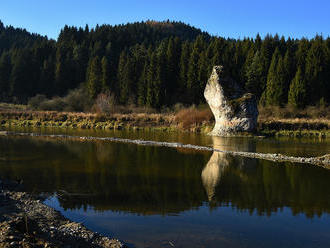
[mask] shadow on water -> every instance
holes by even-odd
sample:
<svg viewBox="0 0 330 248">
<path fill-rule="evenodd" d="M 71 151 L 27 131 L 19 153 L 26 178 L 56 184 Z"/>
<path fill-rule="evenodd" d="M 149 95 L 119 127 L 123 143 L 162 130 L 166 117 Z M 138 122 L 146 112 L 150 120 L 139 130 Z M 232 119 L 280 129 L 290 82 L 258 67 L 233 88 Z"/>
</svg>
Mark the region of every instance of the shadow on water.
<svg viewBox="0 0 330 248">
<path fill-rule="evenodd" d="M 198 152 L 190 150 L 114 143 L 102 141 L 80 141 L 67 139 L 14 137 L 0 137 L 0 177 L 16 179 L 21 178 L 29 191 L 49 193 L 54 196 L 54 206 L 69 217 L 84 221 L 92 229 L 107 234 L 112 234 L 139 247 L 149 244 L 153 247 L 157 247 L 158 241 L 166 242 L 180 233 L 180 247 L 200 247 L 204 246 L 217 247 L 216 244 L 225 244 L 229 247 L 252 247 L 261 243 L 270 247 L 270 243 L 278 246 L 280 241 L 273 240 L 266 235 L 262 238 L 249 234 L 242 245 L 238 234 L 248 232 L 245 227 L 254 227 L 255 231 L 265 234 L 263 230 L 266 224 L 250 224 L 262 220 L 257 216 L 269 218 L 273 221 L 267 223 L 268 228 L 281 232 L 288 240 L 290 235 L 271 223 L 285 223 L 279 216 L 285 215 L 289 218 L 298 218 L 300 237 L 312 235 L 308 220 L 324 216 L 329 224 L 330 202 L 330 170 L 291 163 L 281 163 L 238 157 L 216 152 Z M 210 138 L 213 146 L 221 150 L 254 151 L 260 148 L 253 139 Z M 241 223 L 245 228 L 235 226 L 234 222 Z M 205 233 L 209 227 L 213 228 L 213 232 Z M 298 246 L 291 242 L 292 247 Z M 168 247 L 163 244 L 158 247 Z M 141 234 L 140 229 L 146 230 Z"/>
</svg>

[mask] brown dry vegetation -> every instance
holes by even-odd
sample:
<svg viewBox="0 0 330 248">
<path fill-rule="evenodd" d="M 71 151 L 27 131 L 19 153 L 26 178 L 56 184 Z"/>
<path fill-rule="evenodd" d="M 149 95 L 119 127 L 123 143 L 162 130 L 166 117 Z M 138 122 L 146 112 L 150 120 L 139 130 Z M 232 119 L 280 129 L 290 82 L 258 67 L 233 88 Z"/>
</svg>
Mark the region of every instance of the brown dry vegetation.
<svg viewBox="0 0 330 248">
<path fill-rule="evenodd" d="M 189 128 L 193 126 L 206 125 L 208 124 L 211 125 L 214 119 L 211 110 L 208 108 L 206 108 L 199 110 L 193 107 L 189 107 L 191 108 L 186 108 L 179 111 L 175 114 L 175 120 L 179 125 L 185 129 Z"/>
<path fill-rule="evenodd" d="M 185 108 L 181 105 L 174 106 L 172 110 L 168 109 L 162 113 L 158 113 L 153 109 L 149 108 L 132 106 L 115 106 L 110 113 L 103 113 L 99 110 L 95 113 L 71 112 L 45 111 L 33 111 L 23 106 L 8 105 L 0 104 L 0 125 L 30 126 L 60 127 L 113 129 L 128 128 L 143 128 L 147 127 L 157 128 L 161 128 L 165 130 L 173 130 L 178 129 L 198 132 L 202 131 L 206 132 L 210 130 L 214 124 L 213 114 L 206 105 L 198 107 L 193 106 Z M 288 131 L 311 130 L 330 130 L 330 108 L 322 107 L 324 108 L 309 107 L 304 110 L 299 110 L 288 107 L 284 108 L 272 107 L 259 107 L 258 131 L 267 132 L 288 130 Z"/>
<path fill-rule="evenodd" d="M 259 130 L 272 130 L 276 131 L 287 130 L 330 130 L 330 107 L 320 107 L 310 106 L 304 109 L 298 109 L 288 106 L 284 108 L 276 107 L 259 107 L 259 115 L 258 122 Z"/>
<path fill-rule="evenodd" d="M 276 106 L 271 106 L 267 107 L 259 106 L 259 120 L 265 121 L 266 120 L 279 120 L 288 119 L 295 120 L 299 119 L 304 120 L 308 119 L 309 120 L 316 120 L 314 121 L 323 120 L 330 120 L 330 107 L 323 107 L 309 106 L 304 109 L 298 109 L 291 106 L 287 106 L 283 108 Z"/>
</svg>

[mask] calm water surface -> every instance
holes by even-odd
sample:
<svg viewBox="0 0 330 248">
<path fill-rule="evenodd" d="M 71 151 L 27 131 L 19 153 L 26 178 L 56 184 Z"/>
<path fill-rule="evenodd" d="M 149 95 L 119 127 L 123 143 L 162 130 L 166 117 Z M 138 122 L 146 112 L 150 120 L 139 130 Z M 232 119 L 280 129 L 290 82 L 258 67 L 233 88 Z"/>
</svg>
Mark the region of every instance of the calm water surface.
<svg viewBox="0 0 330 248">
<path fill-rule="evenodd" d="M 43 192 L 51 195 L 45 203 L 59 210 L 70 219 L 83 223 L 92 230 L 121 239 L 132 247 L 303 247 L 330 247 L 330 170 L 307 165 L 290 163 L 276 163 L 262 160 L 236 157 L 220 153 L 200 152 L 190 150 L 116 143 L 105 141 L 80 141 L 71 139 L 38 137 L 0 137 L 0 177 L 14 179 L 21 178 L 30 192 Z M 232 150 L 266 152 L 303 156 L 316 156 L 330 152 L 330 143 L 326 140 L 265 139 L 247 138 L 216 138 L 192 134 L 145 132 L 113 132 L 79 131 L 47 130 L 23 130 L 47 133 L 64 133 L 83 136 L 112 136 L 125 138 L 177 142 L 217 147 L 223 150 Z"/>
</svg>

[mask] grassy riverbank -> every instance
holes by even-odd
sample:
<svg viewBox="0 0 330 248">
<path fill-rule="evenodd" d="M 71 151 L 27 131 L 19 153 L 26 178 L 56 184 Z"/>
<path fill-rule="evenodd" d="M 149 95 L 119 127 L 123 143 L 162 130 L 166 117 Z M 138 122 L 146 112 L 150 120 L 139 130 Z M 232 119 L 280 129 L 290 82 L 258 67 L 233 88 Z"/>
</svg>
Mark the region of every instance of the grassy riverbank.
<svg viewBox="0 0 330 248">
<path fill-rule="evenodd" d="M 21 105 L 10 105 L 0 104 L 0 125 L 4 128 L 37 127 L 51 127 L 68 128 L 118 130 L 124 129 L 133 130 L 140 130 L 142 129 L 168 131 L 181 131 L 207 133 L 211 131 L 214 124 L 214 120 L 211 111 L 207 108 L 195 108 L 193 107 L 180 109 L 179 111 L 171 111 L 160 113 L 143 111 L 127 113 L 113 113 L 109 114 L 99 113 L 84 113 L 68 112 L 46 111 L 35 111 L 29 110 L 27 106 Z M 294 114 L 286 109 L 261 109 L 258 122 L 258 134 L 273 136 L 286 136 L 301 137 L 305 136 L 320 137 L 330 137 L 330 119 L 327 115 L 328 109 L 322 110 L 310 109 L 310 111 L 302 112 Z"/>
</svg>

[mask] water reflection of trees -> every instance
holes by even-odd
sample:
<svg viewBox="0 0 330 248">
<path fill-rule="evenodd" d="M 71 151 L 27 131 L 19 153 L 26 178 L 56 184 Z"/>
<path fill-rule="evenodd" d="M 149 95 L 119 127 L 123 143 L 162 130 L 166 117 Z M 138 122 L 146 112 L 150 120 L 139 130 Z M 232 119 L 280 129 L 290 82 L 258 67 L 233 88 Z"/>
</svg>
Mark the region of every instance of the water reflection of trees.
<svg viewBox="0 0 330 248">
<path fill-rule="evenodd" d="M 71 140 L 61 140 L 34 138 L 0 138 L 0 175 L 13 178 L 23 178 L 25 184 L 29 190 L 38 192 L 42 191 L 61 194 L 60 203 L 64 208 L 78 208 L 91 206 L 97 210 L 129 211 L 139 214 L 173 214 L 200 206 L 207 201 L 212 208 L 229 204 L 238 209 L 268 215 L 286 206 L 291 208 L 294 214 L 303 212 L 308 216 L 319 215 L 330 210 L 330 171 L 324 169 L 305 166 L 298 166 L 290 163 L 278 164 L 271 162 L 230 156 L 222 153 L 206 153 L 184 152 L 164 148 L 102 142 L 83 142 Z M 223 150 L 229 146 L 242 150 L 246 149 L 253 150 L 253 144 L 247 140 L 235 146 L 230 139 L 215 138 L 213 142 L 215 147 Z"/>
</svg>

